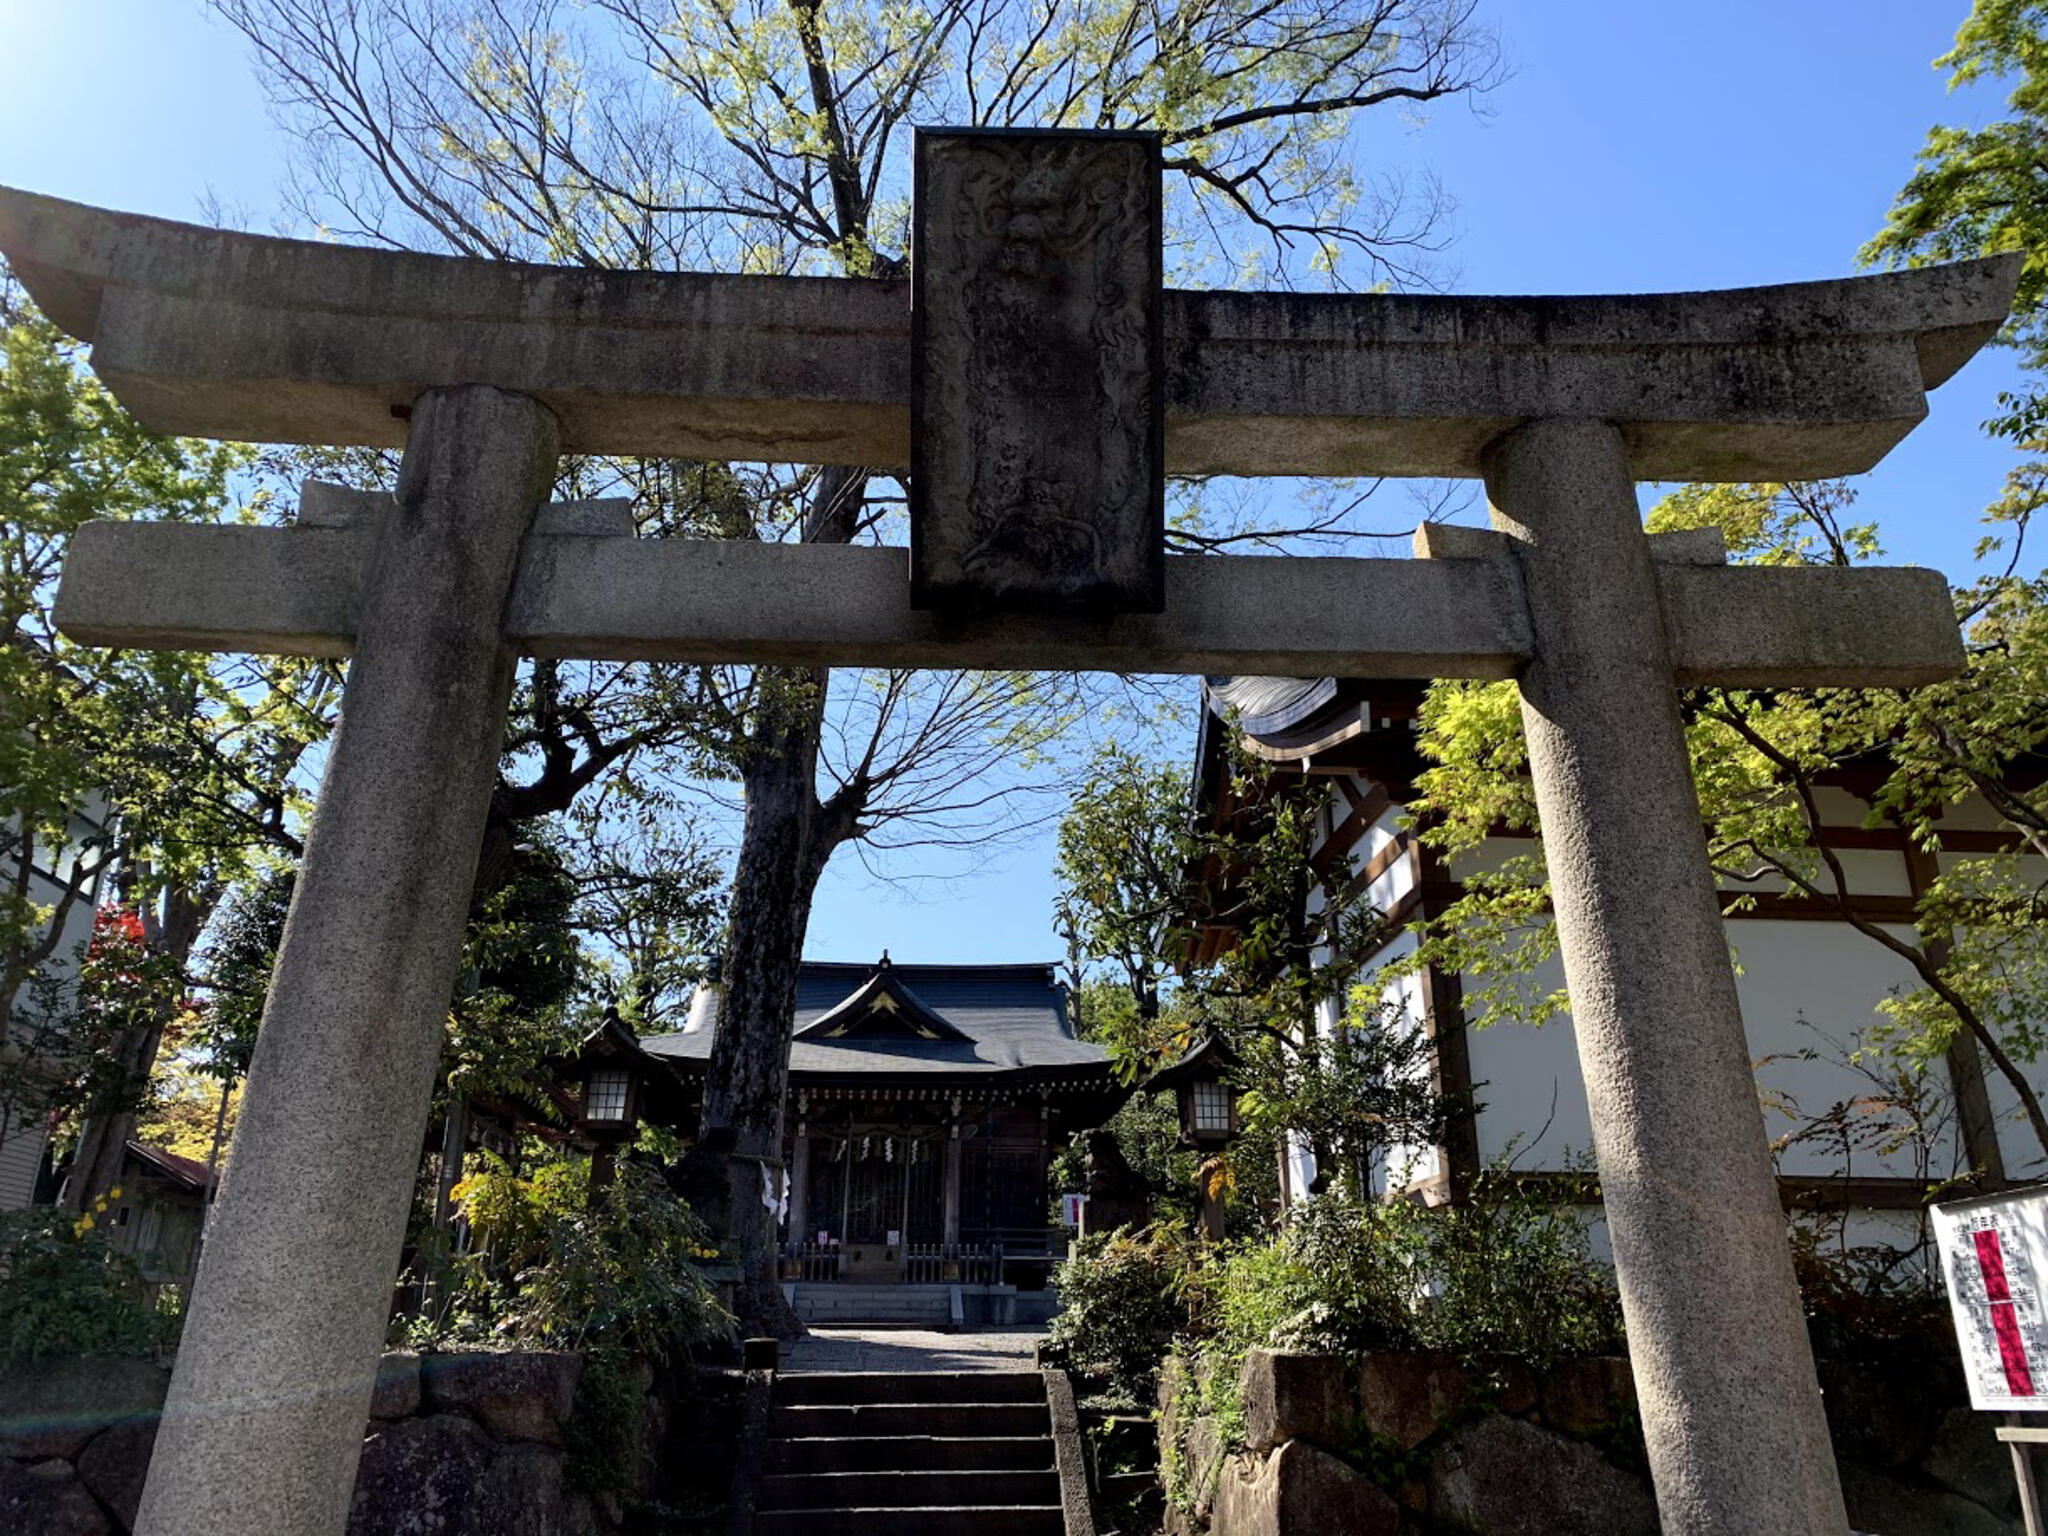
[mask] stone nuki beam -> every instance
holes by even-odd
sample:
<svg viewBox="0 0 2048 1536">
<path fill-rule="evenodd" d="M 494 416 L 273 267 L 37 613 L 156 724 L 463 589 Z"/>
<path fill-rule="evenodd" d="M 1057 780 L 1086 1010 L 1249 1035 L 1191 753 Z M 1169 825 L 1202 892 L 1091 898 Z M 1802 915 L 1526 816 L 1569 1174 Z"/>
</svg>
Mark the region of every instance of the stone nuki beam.
<svg viewBox="0 0 2048 1536">
<path fill-rule="evenodd" d="M 907 560 L 902 549 L 597 537 L 546 532 L 571 523 L 550 507 L 526 541 L 504 629 L 515 650 L 559 658 L 823 665 L 1400 677 L 1517 675 L 1533 653 L 1517 565 L 1482 542 L 1432 545 L 1426 560 L 1175 557 L 1167 562 L 1167 608 L 1159 615 L 950 617 L 909 609 Z M 341 656 L 350 652 L 375 526 L 225 527 L 95 522 L 75 535 L 55 609 L 59 627 L 76 642 L 98 645 Z M 1738 686 L 1921 686 L 1959 671 L 1962 653 L 1945 579 L 1928 569 L 1745 568 L 1698 562 L 1690 540 L 1659 541 L 1658 582 L 1678 682 Z"/>
<path fill-rule="evenodd" d="M 398 446 L 412 402 L 429 387 L 486 383 L 541 400 L 562 423 L 564 451 L 902 467 L 909 462 L 910 308 L 908 282 L 592 271 L 352 248 L 217 231 L 0 189 L 0 252 L 57 324 L 94 347 L 94 367 L 127 407 L 154 429 L 237 440 Z M 1483 447 L 1525 419 L 1592 418 L 1618 424 L 1637 480 L 1809 479 L 1867 470 L 1925 415 L 1925 397 L 1999 329 L 2015 288 L 2021 258 L 2014 255 L 1871 277 L 1710 293 L 1554 298 L 1175 292 L 1165 294 L 1166 463 L 1178 473 L 1477 476 Z"/>
</svg>

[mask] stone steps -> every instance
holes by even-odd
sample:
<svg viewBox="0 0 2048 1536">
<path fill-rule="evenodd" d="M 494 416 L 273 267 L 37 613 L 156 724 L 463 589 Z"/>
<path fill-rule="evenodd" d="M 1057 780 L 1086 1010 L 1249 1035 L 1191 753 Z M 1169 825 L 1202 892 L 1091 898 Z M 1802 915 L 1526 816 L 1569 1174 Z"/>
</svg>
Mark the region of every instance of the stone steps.
<svg viewBox="0 0 2048 1536">
<path fill-rule="evenodd" d="M 929 1508 L 900 1506 L 762 1511 L 755 1517 L 756 1536 L 1063 1536 L 1064 1522 L 1061 1508 L 1056 1506 Z"/>
<path fill-rule="evenodd" d="M 1045 1397 L 1042 1376 L 1035 1370 L 1005 1371 L 910 1372 L 891 1374 L 864 1372 L 792 1372 L 778 1378 L 775 1402 L 783 1406 L 820 1406 L 897 1404 L 1020 1403 L 1043 1404 Z"/>
<path fill-rule="evenodd" d="M 1064 1520 L 1044 1379 L 1038 1372 L 795 1373 L 777 1376 L 754 1524 L 760 1536 L 1063 1536 Z"/>
<path fill-rule="evenodd" d="M 896 1505 L 906 1507 L 1011 1507 L 1057 1505 L 1059 1498 L 1058 1475 L 1051 1467 L 1035 1470 L 990 1470 L 956 1471 L 897 1470 L 827 1473 L 805 1472 L 771 1475 L 763 1479 L 758 1509 L 827 1509 Z"/>
<path fill-rule="evenodd" d="M 771 1417 L 770 1438 L 917 1436 L 1005 1438 L 1048 1435 L 1051 1421 L 1045 1404 L 997 1403 L 908 1404 L 901 1403 L 774 1406 Z"/>
<path fill-rule="evenodd" d="M 942 1285 L 840 1284 L 796 1284 L 790 1297 L 792 1307 L 801 1321 L 822 1326 L 851 1325 L 948 1328 L 954 1321 L 952 1288 Z"/>
<path fill-rule="evenodd" d="M 904 1470 L 962 1471 L 967 1470 L 1042 1470 L 1052 1467 L 1051 1442 L 1041 1437 L 968 1437 L 899 1435 L 876 1437 L 827 1437 L 771 1441 L 765 1470 L 771 1474 L 790 1472 L 828 1473 Z"/>
</svg>

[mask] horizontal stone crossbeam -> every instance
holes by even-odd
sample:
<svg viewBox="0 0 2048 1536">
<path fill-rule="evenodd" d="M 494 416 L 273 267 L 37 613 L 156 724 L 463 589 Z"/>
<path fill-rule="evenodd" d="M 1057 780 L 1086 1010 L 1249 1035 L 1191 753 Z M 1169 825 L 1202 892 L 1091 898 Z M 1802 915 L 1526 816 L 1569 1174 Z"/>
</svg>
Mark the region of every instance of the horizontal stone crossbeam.
<svg viewBox="0 0 2048 1536">
<path fill-rule="evenodd" d="M 549 507 L 527 537 L 505 624 L 508 643 L 525 654 L 570 658 L 818 665 L 1310 675 L 1392 678 L 1515 676 L 1533 648 L 1516 564 L 1476 530 L 1451 550 L 1441 532 L 1425 560 L 1174 557 L 1168 561 L 1166 610 L 1158 615 L 953 617 L 909 608 L 907 553 L 903 549 L 646 539 L 548 531 L 591 524 Z M 79 530 L 67 561 L 55 615 L 64 633 L 83 644 L 338 656 L 349 654 L 377 530 L 368 518 L 313 517 L 297 529 L 98 522 Z M 1700 562 L 1693 544 L 1659 541 L 1658 579 L 1678 682 L 1741 686 L 1918 686 L 1955 674 L 1963 657 L 1945 579 L 1930 570 L 1736 567 Z"/>
<path fill-rule="evenodd" d="M 41 306 L 69 333 L 94 345 L 94 368 L 141 421 L 158 430 L 237 440 L 399 446 L 412 402 L 433 386 L 482 382 L 540 400 L 561 423 L 565 451 L 902 467 L 910 460 L 910 291 L 908 282 L 581 270 L 343 247 L 204 229 L 0 189 L 0 249 Z M 1691 294 L 1513 298 L 1171 291 L 1164 296 L 1166 463 L 1181 474 L 1477 476 L 1483 447 L 1523 420 L 1588 417 L 1618 424 L 1638 480 L 1810 479 L 1867 470 L 1925 415 L 1925 392 L 1945 379 L 2003 323 L 2020 268 L 2016 255 L 1854 279 Z"/>
</svg>

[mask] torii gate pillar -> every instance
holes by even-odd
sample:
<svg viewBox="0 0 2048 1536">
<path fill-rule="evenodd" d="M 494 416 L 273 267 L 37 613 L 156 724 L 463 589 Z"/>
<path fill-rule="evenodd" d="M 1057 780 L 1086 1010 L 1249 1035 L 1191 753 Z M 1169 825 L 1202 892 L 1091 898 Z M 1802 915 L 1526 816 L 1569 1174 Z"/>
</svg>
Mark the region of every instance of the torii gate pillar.
<svg viewBox="0 0 2048 1536">
<path fill-rule="evenodd" d="M 367 1403 L 387 1325 L 393 1257 L 401 1247 L 506 719 L 514 656 L 503 640 L 503 613 L 525 534 L 554 476 L 559 434 L 553 414 L 529 399 L 480 385 L 430 391 L 415 404 L 394 507 L 380 522 L 345 692 L 235 1131 L 233 1167 L 205 1249 L 135 1528 L 150 1533 L 339 1531 L 350 1506 Z"/>
<path fill-rule="evenodd" d="M 1797 1289 L 1677 702 L 1656 577 L 1621 432 L 1607 421 L 1548 419 L 1514 429 L 1488 448 L 1482 461 L 1494 526 L 1507 535 L 1524 580 L 1534 653 L 1520 680 L 1522 711 L 1555 914 L 1628 1334 L 1635 1385 L 1665 1531 L 1678 1532 L 1842 1532 L 1847 1523 Z"/>
</svg>

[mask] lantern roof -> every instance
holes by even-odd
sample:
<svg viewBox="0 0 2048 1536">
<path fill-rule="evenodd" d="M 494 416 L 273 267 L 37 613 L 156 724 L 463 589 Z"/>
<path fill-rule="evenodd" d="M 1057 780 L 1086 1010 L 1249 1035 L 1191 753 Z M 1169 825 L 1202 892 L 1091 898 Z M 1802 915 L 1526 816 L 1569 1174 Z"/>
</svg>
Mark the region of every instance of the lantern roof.
<svg viewBox="0 0 2048 1536">
<path fill-rule="evenodd" d="M 642 1081 L 648 1112 L 660 1119 L 679 1112 L 687 1092 L 672 1063 L 646 1050 L 632 1028 L 611 1008 L 607 1008 L 600 1022 L 578 1044 L 574 1050 L 552 1059 L 548 1064 L 557 1076 L 566 1080 L 599 1066 L 619 1066 L 635 1072 Z"/>
<path fill-rule="evenodd" d="M 1223 1037 L 1209 1033 L 1173 1063 L 1156 1071 L 1139 1085 L 1139 1092 L 1149 1093 L 1176 1090 L 1199 1081 L 1222 1080 L 1242 1059 Z"/>
</svg>

